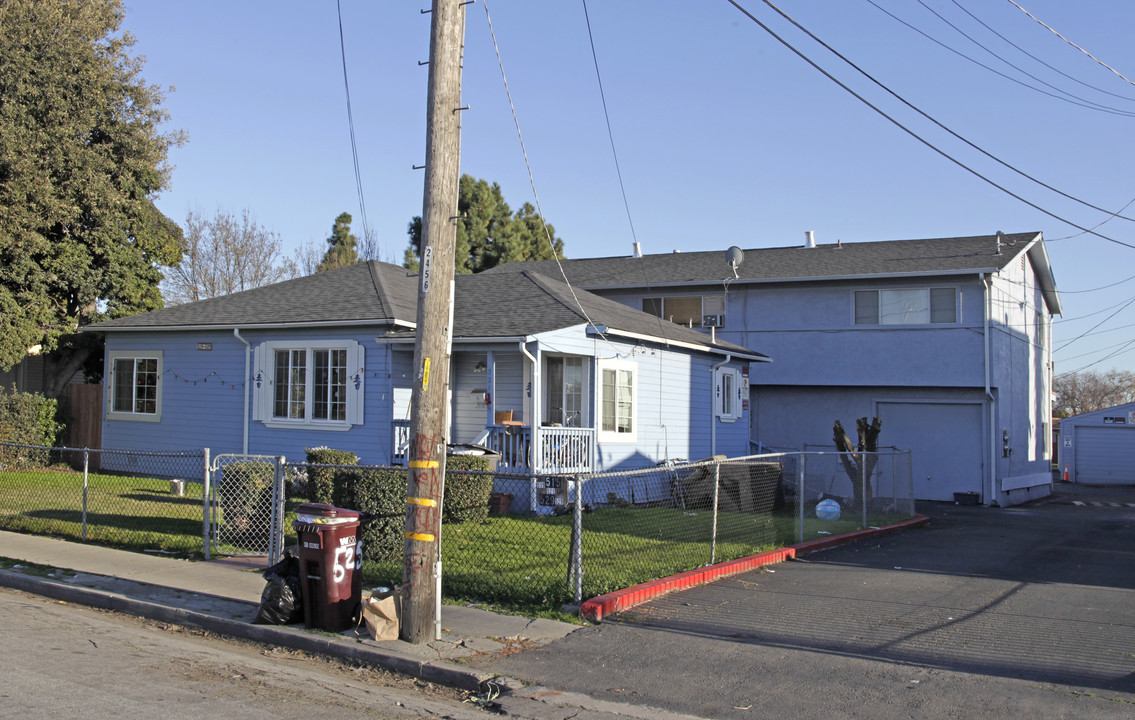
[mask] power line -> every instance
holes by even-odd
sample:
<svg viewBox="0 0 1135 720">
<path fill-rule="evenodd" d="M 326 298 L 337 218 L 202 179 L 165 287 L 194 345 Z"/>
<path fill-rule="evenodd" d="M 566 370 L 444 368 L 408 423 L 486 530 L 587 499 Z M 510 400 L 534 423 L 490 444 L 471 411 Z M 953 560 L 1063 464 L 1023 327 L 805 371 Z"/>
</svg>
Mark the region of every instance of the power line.
<svg viewBox="0 0 1135 720">
<path fill-rule="evenodd" d="M 1133 297 L 1111 314 L 1088 330 L 1073 339 L 1063 343 L 1059 348 L 1054 348 L 1054 353 L 1063 349 L 1076 342 L 1094 331 L 1128 307 L 1135 303 L 1135 297 Z"/>
<path fill-rule="evenodd" d="M 1060 294 L 1078 294 L 1089 293 L 1111 288 L 1135 279 L 1135 275 L 1125 279 L 1106 285 L 1090 289 L 1073 291 L 1069 290 L 1060 290 Z"/>
<path fill-rule="evenodd" d="M 1079 45 L 1072 41 L 1038 18 L 1019 4 L 1013 0 L 1007 0 L 1033 20 L 1050 31 L 1066 43 L 1075 48 L 1090 58 L 1098 64 L 1107 69 L 1129 84 L 1135 85 L 1134 82 L 1112 67 L 1099 59 Z"/>
<path fill-rule="evenodd" d="M 972 43 L 1015 70 L 1065 96 L 1056 95 L 1009 76 L 993 68 L 938 40 L 879 6 L 874 0 L 866 0 L 872 5 L 892 18 L 943 48 L 976 65 L 1005 79 L 1032 90 L 1056 99 L 1086 108 L 1124 116 L 1135 116 L 1135 113 L 1100 104 L 1075 95 L 1053 85 L 1028 72 L 993 52 L 926 4 L 924 0 L 916 0 L 919 4 Z"/>
<path fill-rule="evenodd" d="M 1135 250 L 1134 245 L 1110 237 L 1084 227 L 1028 200 L 953 157 L 916 133 L 853 90 L 781 37 L 734 0 L 726 0 L 734 7 L 785 47 L 819 72 L 862 103 L 924 145 L 947 160 L 1009 196 L 1050 217 L 1105 240 Z M 763 0 L 764 3 L 818 43 L 906 105 L 976 149 L 982 151 L 906 101 L 821 40 L 768 0 Z M 1013 166 L 1005 165 L 1019 173 Z"/>
<path fill-rule="evenodd" d="M 637 243 L 637 236 L 635 231 L 617 153 L 601 75 L 586 0 L 582 0 L 586 24 L 602 105 L 615 166 L 633 240 Z"/>
<path fill-rule="evenodd" d="M 369 237 L 370 231 L 366 210 L 356 139 L 347 69 L 347 62 L 345 54 L 345 43 L 341 7 L 341 0 L 337 0 L 337 5 L 340 41 L 344 83 L 353 163 L 360 212 L 365 236 Z"/>
<path fill-rule="evenodd" d="M 1083 81 L 1046 62 L 1041 58 L 1027 51 L 986 23 L 956 0 L 951 0 L 956 6 L 996 36 L 1023 54 L 1053 71 L 1074 82 L 1092 90 L 1121 99 L 1135 101 L 1135 98 L 1111 92 Z"/>
<path fill-rule="evenodd" d="M 551 234 L 547 227 L 539 197 L 536 188 L 534 176 L 527 152 L 517 113 L 508 84 L 501 54 L 492 23 L 488 0 L 482 0 L 488 27 L 497 59 L 504 88 L 516 129 L 533 196 L 540 219 L 552 256 L 556 263 L 578 309 L 589 325 L 599 331 L 599 326 L 593 322 L 579 300 L 572 285 L 568 279 L 555 249 Z M 609 343 L 604 333 L 599 332 L 600 338 Z"/>
<path fill-rule="evenodd" d="M 1123 348 L 1107 355 L 1100 359 L 1071 371 L 1066 371 L 1055 376 L 1059 378 L 1075 374 L 1118 356 L 1135 350 L 1135 338 L 1133 340 L 1125 344 Z"/>
</svg>

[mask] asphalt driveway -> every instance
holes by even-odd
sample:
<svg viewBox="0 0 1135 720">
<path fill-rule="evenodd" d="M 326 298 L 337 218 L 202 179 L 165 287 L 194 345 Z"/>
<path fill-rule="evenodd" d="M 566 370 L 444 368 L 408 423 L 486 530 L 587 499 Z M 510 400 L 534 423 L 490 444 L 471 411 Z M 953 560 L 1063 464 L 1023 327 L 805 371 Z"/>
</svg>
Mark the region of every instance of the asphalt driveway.
<svg viewBox="0 0 1135 720">
<path fill-rule="evenodd" d="M 664 597 L 536 651 L 484 660 L 495 670 L 543 685 L 709 717 L 937 718 L 974 717 L 1135 717 L 1135 488 L 1094 488 L 1061 484 L 1055 497 L 1026 506 L 1006 509 L 929 504 L 918 509 L 932 518 L 928 526 L 819 553 Z"/>
</svg>

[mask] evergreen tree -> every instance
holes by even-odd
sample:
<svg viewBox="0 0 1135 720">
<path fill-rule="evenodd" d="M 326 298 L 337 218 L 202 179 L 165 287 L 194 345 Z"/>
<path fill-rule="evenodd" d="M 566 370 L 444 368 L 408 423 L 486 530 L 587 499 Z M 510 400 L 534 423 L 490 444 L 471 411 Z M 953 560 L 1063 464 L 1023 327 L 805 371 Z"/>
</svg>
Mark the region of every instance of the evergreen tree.
<svg viewBox="0 0 1135 720">
<path fill-rule="evenodd" d="M 555 236 L 554 227 L 544 222 L 533 206 L 527 203 L 514 214 L 504 199 L 499 184 L 462 175 L 459 186 L 458 214 L 462 217 L 458 222 L 455 252 L 455 265 L 457 273 L 476 273 L 506 262 L 563 257 L 563 241 Z M 422 225 L 420 216 L 415 216 L 408 225 L 409 245 L 405 252 L 403 266 L 417 271 L 420 255 Z"/>
<path fill-rule="evenodd" d="M 360 261 L 357 249 L 357 238 L 350 232 L 350 224 L 353 217 L 348 213 L 344 212 L 337 217 L 333 225 L 331 236 L 327 239 L 328 247 L 316 270 L 320 272 L 352 265 Z"/>
</svg>

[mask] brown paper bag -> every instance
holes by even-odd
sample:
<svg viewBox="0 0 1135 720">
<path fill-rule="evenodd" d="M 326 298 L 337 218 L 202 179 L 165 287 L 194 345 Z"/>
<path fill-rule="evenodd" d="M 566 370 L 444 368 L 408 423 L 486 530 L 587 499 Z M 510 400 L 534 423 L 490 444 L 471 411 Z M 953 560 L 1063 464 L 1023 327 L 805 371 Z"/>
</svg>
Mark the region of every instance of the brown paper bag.
<svg viewBox="0 0 1135 720">
<path fill-rule="evenodd" d="M 363 607 L 363 617 L 371 637 L 377 641 L 397 640 L 399 638 L 401 609 L 400 604 L 401 599 L 399 591 L 396 587 L 393 591 L 372 594 Z"/>
</svg>

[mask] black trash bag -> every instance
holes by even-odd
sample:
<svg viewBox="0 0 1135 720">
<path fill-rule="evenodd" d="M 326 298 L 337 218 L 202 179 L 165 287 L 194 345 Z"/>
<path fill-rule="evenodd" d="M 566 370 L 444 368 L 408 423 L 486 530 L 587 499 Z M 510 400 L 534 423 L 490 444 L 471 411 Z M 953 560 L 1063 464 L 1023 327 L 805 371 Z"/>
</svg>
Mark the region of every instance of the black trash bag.
<svg viewBox="0 0 1135 720">
<path fill-rule="evenodd" d="M 293 624 L 303 621 L 304 614 L 301 583 L 299 573 L 299 560 L 292 555 L 290 548 L 285 551 L 284 558 L 277 564 L 265 570 L 264 575 L 268 583 L 262 593 L 260 605 L 253 623 L 281 625 Z"/>
</svg>

